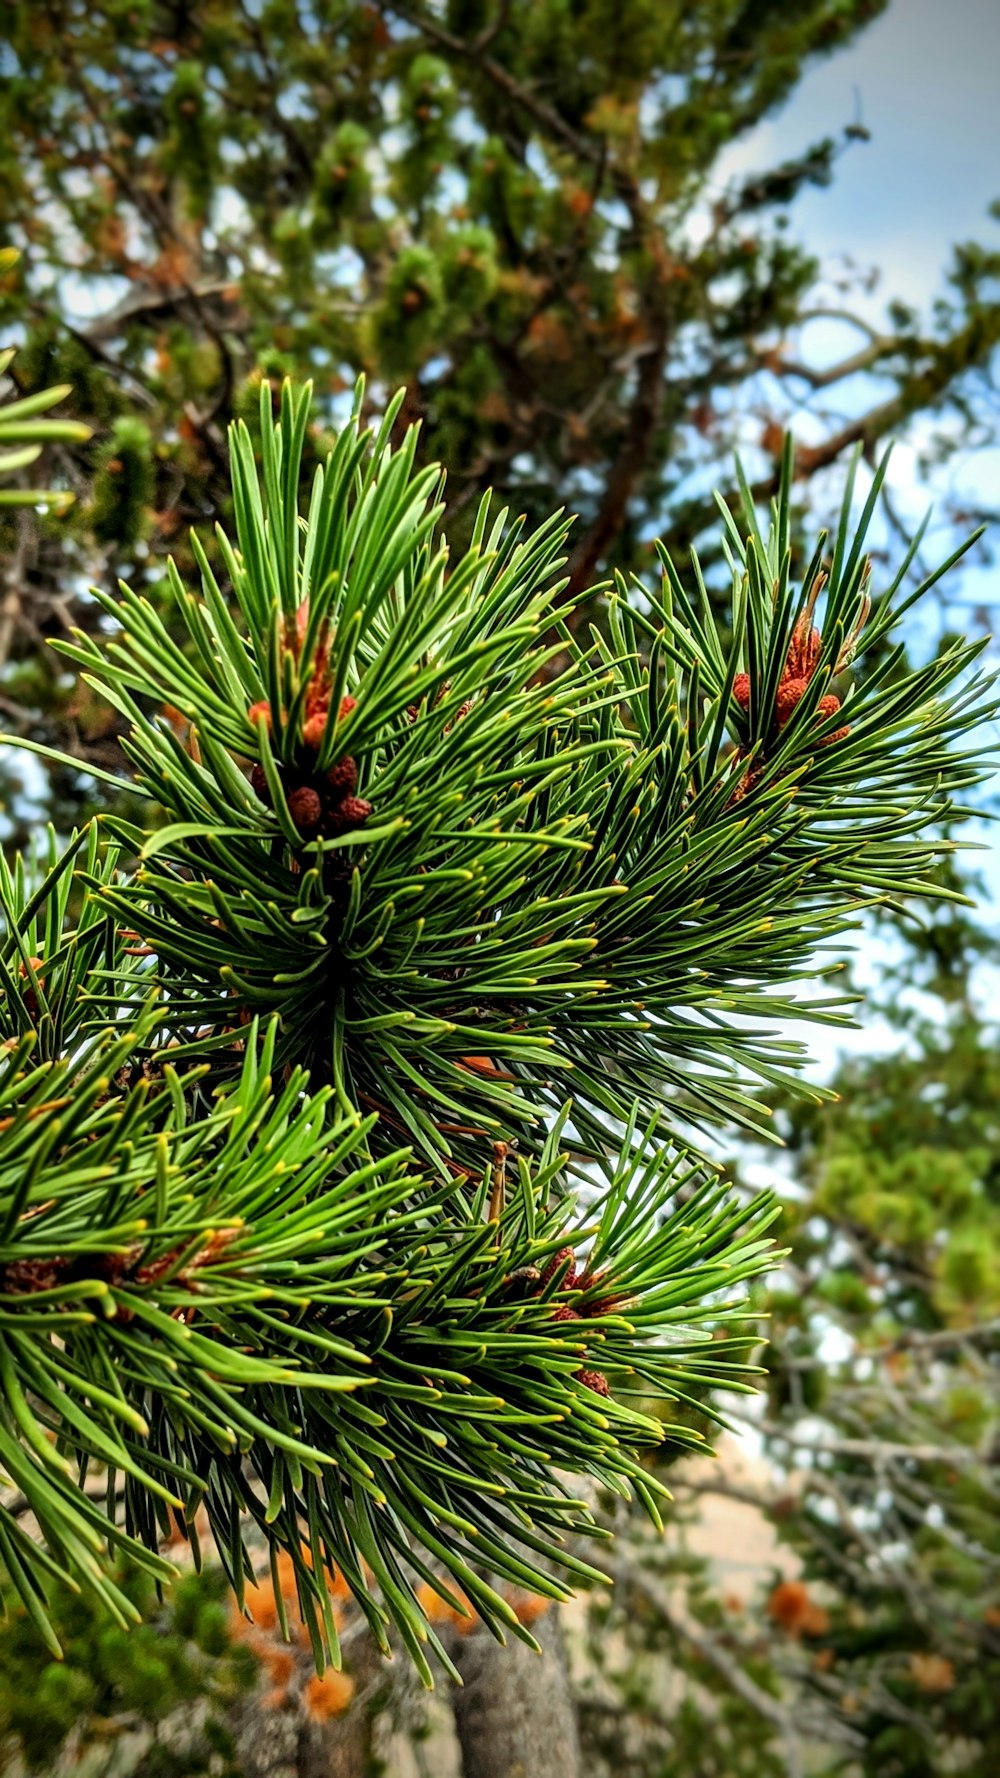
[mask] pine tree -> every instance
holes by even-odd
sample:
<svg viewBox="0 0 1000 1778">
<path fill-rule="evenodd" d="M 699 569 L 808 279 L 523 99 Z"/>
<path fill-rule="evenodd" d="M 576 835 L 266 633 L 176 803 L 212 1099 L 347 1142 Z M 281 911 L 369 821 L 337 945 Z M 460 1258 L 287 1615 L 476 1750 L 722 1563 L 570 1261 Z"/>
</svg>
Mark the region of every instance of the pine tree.
<svg viewBox="0 0 1000 1778">
<path fill-rule="evenodd" d="M 966 792 L 985 774 L 976 728 L 994 707 L 972 643 L 911 672 L 891 642 L 902 575 L 875 598 L 863 540 L 885 466 L 855 530 L 849 484 L 837 533 L 792 574 L 789 447 L 769 523 L 746 500 L 739 524 L 721 504 L 733 577 L 733 642 L 713 615 L 695 557 L 687 580 L 664 550 L 660 588 L 615 583 L 606 636 L 576 637 L 560 599 L 565 520 L 527 532 L 483 499 L 466 550 L 448 555 L 438 468 L 419 465 L 414 431 L 392 449 L 399 399 L 374 434 L 357 418 L 341 432 L 299 510 L 310 391 L 285 384 L 276 421 L 264 388 L 258 440 L 239 422 L 230 439 L 236 536 L 216 539 L 222 582 L 197 538 L 198 589 L 171 567 L 166 609 L 127 589 L 99 594 L 102 628 L 61 648 L 123 716 L 140 821 L 112 810 L 70 840 L 2 870 L 0 1141 L 0 1463 L 21 1497 L 0 1512 L 0 1552 L 28 1611 L 54 1647 L 43 1599 L 50 1581 L 91 1587 L 121 1622 L 135 1613 L 111 1571 L 109 1552 L 164 1578 L 159 1539 L 204 1510 L 238 1600 L 252 1579 L 254 1542 L 291 1567 L 318 1661 L 338 1657 L 330 1578 L 349 1588 L 383 1649 L 391 1627 L 429 1679 L 428 1650 L 454 1671 L 419 1589 L 428 1585 L 502 1635 L 532 1637 L 499 1588 L 507 1582 L 558 1600 L 602 1573 L 580 1550 L 598 1528 L 573 1476 L 639 1500 L 656 1523 L 666 1490 L 647 1453 L 698 1446 L 684 1407 L 712 1387 L 751 1387 L 742 1285 L 772 1263 L 773 1199 L 735 1197 L 692 1139 L 724 1119 L 766 1129 L 766 1095 L 797 1087 L 804 1051 L 779 1031 L 790 1013 L 843 1021 L 839 997 L 798 997 L 795 984 L 830 973 L 815 960 L 866 908 L 911 893 L 948 894 L 932 872 Z M 80 1485 L 96 1464 L 108 1473 L 107 1511 Z"/>
</svg>

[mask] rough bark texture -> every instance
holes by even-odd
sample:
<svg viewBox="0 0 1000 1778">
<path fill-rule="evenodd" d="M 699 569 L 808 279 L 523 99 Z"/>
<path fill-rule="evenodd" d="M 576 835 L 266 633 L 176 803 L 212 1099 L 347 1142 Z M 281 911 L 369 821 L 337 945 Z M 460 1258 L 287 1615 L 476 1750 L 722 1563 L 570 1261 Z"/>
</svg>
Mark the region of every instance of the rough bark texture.
<svg viewBox="0 0 1000 1778">
<path fill-rule="evenodd" d="M 558 1613 L 553 1607 L 532 1628 L 543 1652 L 539 1656 L 517 1641 L 502 1648 L 482 1630 L 460 1643 L 455 1656 L 465 1684 L 454 1693 L 454 1710 L 463 1763 L 463 1778 L 580 1778 L 580 1760 L 575 1713 L 571 1697 L 564 1644 Z"/>
</svg>

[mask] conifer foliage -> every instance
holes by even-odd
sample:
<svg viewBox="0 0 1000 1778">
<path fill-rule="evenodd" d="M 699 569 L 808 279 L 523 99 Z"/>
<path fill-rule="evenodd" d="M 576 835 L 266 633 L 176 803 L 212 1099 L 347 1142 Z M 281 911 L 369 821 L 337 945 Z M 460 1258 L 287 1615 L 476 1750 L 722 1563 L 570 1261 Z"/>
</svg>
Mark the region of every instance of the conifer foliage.
<svg viewBox="0 0 1000 1778">
<path fill-rule="evenodd" d="M 594 1524 L 570 1487 L 577 1476 L 638 1498 L 655 1519 L 664 1488 L 641 1461 L 648 1446 L 698 1442 L 669 1409 L 712 1387 L 749 1388 L 746 1340 L 718 1336 L 746 1307 L 739 1287 L 770 1263 L 771 1200 L 736 1198 L 690 1142 L 712 1119 L 764 1124 L 766 1090 L 794 1082 L 803 1051 L 780 1031 L 790 1013 L 843 1020 L 840 1002 L 797 998 L 793 989 L 865 907 L 922 887 L 983 766 L 975 730 L 993 706 L 972 647 L 957 643 L 913 673 L 890 642 L 903 578 L 875 597 L 863 542 L 880 476 L 855 535 L 849 486 L 837 534 L 792 574 L 787 475 L 766 527 L 747 500 L 740 524 L 723 511 L 734 591 L 732 636 L 716 620 L 695 560 L 684 578 L 664 553 L 661 587 L 612 586 L 606 632 L 583 639 L 560 600 L 562 517 L 527 535 L 485 499 L 459 561 L 440 534 L 441 473 L 417 465 L 415 432 L 391 449 L 397 406 L 374 436 L 354 418 L 300 498 L 311 396 L 285 384 L 276 421 L 265 385 L 259 441 L 239 422 L 230 438 L 236 538 L 218 537 L 221 582 L 199 542 L 200 588 L 172 569 L 163 599 L 99 592 L 105 624 L 63 649 L 125 719 L 142 824 L 113 811 L 45 858 L 4 868 L 0 1007 L 0 1465 L 22 1499 L 0 1510 L 0 1554 L 43 1636 L 50 1581 L 94 1587 L 122 1620 L 133 1610 L 110 1574 L 117 1552 L 162 1576 L 161 1536 L 204 1508 L 238 1597 L 261 1544 L 292 1562 L 318 1661 L 338 1654 L 328 1581 L 336 1569 L 385 1649 L 393 1627 L 428 1678 L 427 1648 L 448 1662 L 422 1607 L 427 1582 L 494 1629 L 531 1639 L 494 1581 L 559 1598 L 600 1571 L 579 1553 Z M 100 1465 L 108 1472 L 107 1511 L 81 1483 Z"/>
</svg>

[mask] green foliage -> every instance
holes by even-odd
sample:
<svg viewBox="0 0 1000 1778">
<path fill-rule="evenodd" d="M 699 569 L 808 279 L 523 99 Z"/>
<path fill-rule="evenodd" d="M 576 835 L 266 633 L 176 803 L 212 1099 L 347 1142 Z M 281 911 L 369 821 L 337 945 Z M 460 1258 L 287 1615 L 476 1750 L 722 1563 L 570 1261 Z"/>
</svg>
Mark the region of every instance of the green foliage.
<svg viewBox="0 0 1000 1778">
<path fill-rule="evenodd" d="M 100 542 L 116 541 L 124 550 L 130 549 L 145 533 L 148 523 L 148 508 L 153 486 L 153 452 L 149 428 L 140 419 L 123 416 L 113 424 L 110 436 L 99 452 L 94 484 L 91 523 L 95 538 Z"/>
<path fill-rule="evenodd" d="M 187 1778 L 210 1771 L 230 1778 L 229 1743 L 220 1718 L 225 1707 L 254 1682 L 257 1667 L 248 1647 L 230 1642 L 223 1601 L 228 1585 L 221 1569 L 183 1576 L 160 1603 L 148 1578 L 132 1568 L 116 1578 L 143 1623 L 126 1636 L 94 1596 L 55 1587 L 50 1603 L 64 1658 L 57 1663 L 43 1657 L 32 1621 L 16 1596 L 5 1596 L 5 1620 L 0 1627 L 0 1743 L 7 1757 L 18 1755 L 28 1772 L 52 1773 L 61 1759 L 88 1760 L 88 1769 L 121 1770 L 120 1743 L 125 1733 L 147 1737 L 140 1769 L 146 1778 Z M 157 1732 L 174 1713 L 195 1704 L 208 1707 L 207 1717 L 174 1743 Z"/>
</svg>

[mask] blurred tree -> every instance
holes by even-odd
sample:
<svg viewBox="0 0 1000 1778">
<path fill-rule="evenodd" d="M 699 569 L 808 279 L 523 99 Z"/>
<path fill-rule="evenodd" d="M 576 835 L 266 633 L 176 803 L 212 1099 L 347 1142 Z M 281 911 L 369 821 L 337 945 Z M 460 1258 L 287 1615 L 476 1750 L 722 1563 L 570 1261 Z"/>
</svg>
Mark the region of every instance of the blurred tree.
<svg viewBox="0 0 1000 1778">
<path fill-rule="evenodd" d="M 173 1588 L 167 1604 L 158 1601 L 152 1580 L 133 1569 L 119 1575 L 126 1593 L 148 1620 L 131 1633 L 115 1623 L 97 1598 L 59 1587 L 51 1603 L 63 1643 L 64 1660 L 55 1663 L 44 1653 L 32 1621 L 12 1590 L 4 1586 L 4 1621 L 0 1628 L 0 1747 L 5 1769 L 44 1774 L 85 1770 L 93 1775 L 142 1773 L 144 1778 L 186 1778 L 212 1773 L 218 1778 L 238 1778 L 234 1739 L 225 1722 L 236 1701 L 256 1683 L 257 1661 L 244 1639 L 232 1639 L 225 1599 L 228 1584 L 221 1569 L 188 1575 Z"/>
<path fill-rule="evenodd" d="M 602 1683 L 588 1684 L 582 1701 L 590 1770 L 633 1770 L 637 1778 L 863 1774 L 865 1778 L 989 1778 L 1000 1762 L 1000 1558 L 998 1458 L 1000 1451 L 1000 1065 L 995 1018 L 982 1009 L 1000 946 L 953 909 L 897 943 L 871 1005 L 892 1020 L 898 1046 L 845 1061 L 835 1075 L 836 1107 L 787 1106 L 782 1116 L 792 1155 L 785 1228 L 792 1247 L 784 1274 L 760 1292 L 771 1318 L 767 1410 L 753 1419 L 775 1470 L 755 1480 L 727 1472 L 670 1475 L 681 1517 L 695 1521 L 710 1495 L 756 1510 L 792 1560 L 750 1599 L 735 1599 L 681 1543 L 643 1540 L 618 1567 L 619 1596 L 591 1607 L 587 1648 Z"/>
<path fill-rule="evenodd" d="M 871 375 L 869 405 L 823 410 L 796 463 L 800 479 L 930 413 L 952 442 L 990 423 L 972 397 L 1000 334 L 996 257 L 970 245 L 957 251 L 948 299 L 926 320 L 897 302 L 877 330 L 844 299 L 838 312 L 857 342 L 837 364 L 811 359 L 810 322 L 830 315 L 830 284 L 784 227 L 798 191 L 830 182 L 838 155 L 866 134 L 856 122 L 791 161 L 723 189 L 717 177 L 721 152 L 779 106 L 814 59 L 840 48 L 883 10 L 884 0 L 718 0 L 692 7 L 675 0 L 449 0 L 447 5 L 278 0 L 60 0 L 8 6 L 0 133 L 0 238 L 24 249 L 21 267 L 2 276 L 3 322 L 24 336 L 15 374 L 22 392 L 69 380 L 96 444 L 59 451 L 57 473 L 80 496 L 71 523 L 39 527 L 32 558 L 21 566 L 27 616 L 9 648 L 22 728 L 40 703 L 62 708 L 74 746 L 102 748 L 114 725 L 38 665 L 37 638 L 66 626 L 68 590 L 109 573 L 156 580 L 167 545 L 187 563 L 186 529 L 226 510 L 225 422 L 256 407 L 256 382 L 288 370 L 316 378 L 322 424 L 343 417 L 357 371 L 366 371 L 373 410 L 399 382 L 409 391 L 401 422 L 422 418 L 426 453 L 450 466 L 449 532 L 460 543 L 487 485 L 535 522 L 561 504 L 580 514 L 569 572 L 573 599 L 607 566 L 648 566 L 651 535 L 682 548 L 711 519 L 710 480 L 736 440 L 753 449 L 761 492 L 774 487 L 783 419 Z"/>
</svg>

